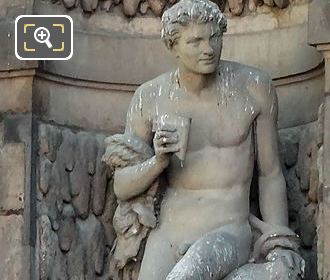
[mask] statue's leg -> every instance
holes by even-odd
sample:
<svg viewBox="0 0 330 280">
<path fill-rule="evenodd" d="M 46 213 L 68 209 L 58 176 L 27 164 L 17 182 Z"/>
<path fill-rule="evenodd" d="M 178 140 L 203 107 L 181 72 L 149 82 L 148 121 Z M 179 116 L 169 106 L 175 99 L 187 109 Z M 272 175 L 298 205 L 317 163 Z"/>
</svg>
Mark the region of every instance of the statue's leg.
<svg viewBox="0 0 330 280">
<path fill-rule="evenodd" d="M 228 275 L 224 280 L 242 280 L 240 279 L 249 280 L 298 280 L 303 279 L 300 273 L 299 267 L 291 268 L 286 265 L 281 259 L 277 260 L 259 264 L 247 264 L 237 269 Z"/>
<path fill-rule="evenodd" d="M 270 280 L 269 275 L 267 268 L 264 264 L 247 264 L 237 269 L 224 278 L 224 280 L 242 280 L 240 279 L 249 280 L 266 280 L 264 279 Z"/>
<path fill-rule="evenodd" d="M 176 250 L 175 248 L 168 239 L 167 236 L 160 231 L 156 229 L 151 232 L 146 244 L 144 256 L 142 262 L 138 280 L 165 280 L 168 274 L 174 266 L 176 262 L 176 258 L 175 254 Z"/>
<path fill-rule="evenodd" d="M 245 225 L 230 225 L 218 229 L 205 235 L 194 243 L 180 261 L 175 266 L 165 280 L 218 280 L 223 279 L 223 278 L 232 271 L 248 261 L 250 251 L 251 239 L 251 232 L 250 227 L 247 222 Z"/>
</svg>

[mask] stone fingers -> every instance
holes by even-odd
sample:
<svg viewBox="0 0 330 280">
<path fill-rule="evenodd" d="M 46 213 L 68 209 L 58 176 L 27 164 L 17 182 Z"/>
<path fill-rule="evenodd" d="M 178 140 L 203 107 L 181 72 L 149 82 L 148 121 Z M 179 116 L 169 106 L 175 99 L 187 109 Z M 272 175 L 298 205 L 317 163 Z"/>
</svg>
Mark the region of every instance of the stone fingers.
<svg viewBox="0 0 330 280">
<path fill-rule="evenodd" d="M 159 131 L 155 133 L 154 142 L 157 146 L 162 146 L 170 144 L 175 144 L 179 141 L 177 133 L 170 132 L 166 131 Z"/>
<path fill-rule="evenodd" d="M 160 154 L 173 153 L 177 152 L 181 149 L 178 146 L 174 145 L 175 146 L 166 147 L 162 147 L 158 148 L 158 151 Z"/>
</svg>

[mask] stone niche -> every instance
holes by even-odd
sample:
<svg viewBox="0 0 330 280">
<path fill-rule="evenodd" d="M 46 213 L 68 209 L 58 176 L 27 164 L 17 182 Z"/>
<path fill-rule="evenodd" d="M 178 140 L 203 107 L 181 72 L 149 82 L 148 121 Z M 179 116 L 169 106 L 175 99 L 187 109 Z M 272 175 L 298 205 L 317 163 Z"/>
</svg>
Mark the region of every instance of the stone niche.
<svg viewBox="0 0 330 280">
<path fill-rule="evenodd" d="M 110 251 L 115 237 L 112 225 L 112 217 L 117 204 L 113 191 L 112 172 L 101 163 L 100 158 L 104 150 L 103 141 L 106 136 L 124 131 L 125 115 L 134 90 L 142 83 L 173 67 L 175 63 L 160 40 L 160 12 L 152 6 L 158 1 L 131 1 L 137 3 L 137 9 L 127 10 L 127 1 L 57 1 L 39 0 L 31 1 L 15 0 L 8 3 L 0 3 L 0 13 L 6 20 L 0 22 L 0 34 L 6 48 L 0 48 L 0 84 L 7 95 L 0 95 L 0 217 L 1 241 L 2 245 L 14 244 L 0 254 L 11 262 L 0 266 L 0 276 L 9 273 L 8 267 L 15 267 L 17 274 L 7 279 L 108 279 Z M 311 280 L 317 279 L 317 260 L 315 215 L 317 211 L 320 165 L 322 150 L 322 122 L 318 121 L 324 88 L 324 69 L 321 55 L 307 43 L 308 4 L 301 0 L 295 2 L 281 10 L 281 1 L 264 1 L 254 8 L 249 6 L 253 1 L 243 1 L 244 7 L 239 6 L 236 1 L 217 1 L 229 17 L 227 33 L 224 40 L 223 58 L 259 67 L 269 72 L 273 78 L 279 101 L 279 129 L 282 164 L 287 183 L 290 212 L 290 225 L 302 238 L 302 252 L 306 259 L 306 279 Z M 74 54 L 70 61 L 51 61 L 35 63 L 18 61 L 13 54 L 13 25 L 16 15 L 32 13 L 40 14 L 69 14 L 74 20 Z M 21 272 L 23 267 L 30 267 L 29 272 Z M 133 13 L 135 17 L 127 17 L 128 12 Z M 174 1 L 163 1 L 167 5 Z M 29 264 L 24 264 L 24 260 L 29 260 Z"/>
<path fill-rule="evenodd" d="M 80 279 L 83 272 L 90 279 L 106 279 L 109 272 L 109 256 L 114 236 L 112 218 L 116 205 L 112 187 L 111 170 L 106 170 L 99 160 L 103 150 L 102 142 L 104 137 L 124 130 L 126 111 L 134 90 L 142 83 L 173 67 L 175 63 L 160 40 L 160 20 L 150 13 L 128 19 L 114 6 L 108 14 L 98 8 L 87 14 L 82 11 L 83 5 L 71 9 L 45 1 L 36 0 L 35 13 L 66 13 L 73 17 L 75 28 L 74 56 L 68 62 L 43 62 L 34 80 L 35 111 L 38 117 L 39 150 L 37 164 L 37 259 L 38 267 L 37 278 Z M 308 13 L 308 5 L 303 2 L 298 2 L 282 10 L 261 6 L 254 12 L 246 13 L 239 17 L 230 16 L 222 57 L 262 68 L 272 75 L 279 97 L 279 128 L 282 165 L 287 182 L 290 211 L 290 225 L 302 238 L 302 252 L 307 262 L 306 279 L 317 279 L 316 238 L 315 214 L 317 206 L 318 172 L 318 160 L 320 152 L 318 109 L 322 101 L 324 74 L 321 55 L 313 48 L 308 46 L 306 37 Z"/>
</svg>

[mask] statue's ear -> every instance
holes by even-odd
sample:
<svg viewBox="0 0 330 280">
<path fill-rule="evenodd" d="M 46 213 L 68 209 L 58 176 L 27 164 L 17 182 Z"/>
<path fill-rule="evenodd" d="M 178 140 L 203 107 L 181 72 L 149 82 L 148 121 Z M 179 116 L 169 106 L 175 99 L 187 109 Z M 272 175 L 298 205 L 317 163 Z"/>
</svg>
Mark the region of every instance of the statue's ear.
<svg viewBox="0 0 330 280">
<path fill-rule="evenodd" d="M 176 41 L 170 46 L 168 46 L 168 48 L 171 52 L 174 57 L 178 59 L 180 57 L 177 46 L 177 41 Z"/>
</svg>

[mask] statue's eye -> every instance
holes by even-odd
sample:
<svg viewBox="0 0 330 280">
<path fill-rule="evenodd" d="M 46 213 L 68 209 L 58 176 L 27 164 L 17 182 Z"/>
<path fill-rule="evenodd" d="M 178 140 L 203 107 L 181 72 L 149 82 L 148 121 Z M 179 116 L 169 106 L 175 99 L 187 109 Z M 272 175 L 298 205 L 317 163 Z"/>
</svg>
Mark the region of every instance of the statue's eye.
<svg viewBox="0 0 330 280">
<path fill-rule="evenodd" d="M 198 44 L 202 39 L 203 38 L 195 37 L 187 40 L 187 44 Z"/>
</svg>

